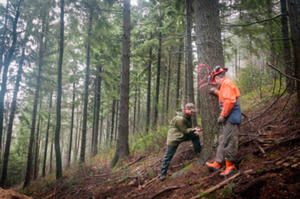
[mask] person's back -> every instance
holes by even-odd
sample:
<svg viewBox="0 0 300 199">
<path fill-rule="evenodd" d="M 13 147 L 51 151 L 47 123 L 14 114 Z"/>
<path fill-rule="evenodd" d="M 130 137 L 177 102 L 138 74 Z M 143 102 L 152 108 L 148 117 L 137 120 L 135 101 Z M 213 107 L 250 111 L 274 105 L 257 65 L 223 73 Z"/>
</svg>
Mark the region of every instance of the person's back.
<svg viewBox="0 0 300 199">
<path fill-rule="evenodd" d="M 176 116 L 172 119 L 169 125 L 169 127 L 167 139 L 167 145 L 169 145 L 173 146 L 177 145 L 183 141 L 185 141 L 184 140 L 186 133 L 190 133 L 195 130 L 193 129 L 192 128 L 192 124 L 191 117 L 189 117 L 183 112 L 177 112 Z"/>
</svg>

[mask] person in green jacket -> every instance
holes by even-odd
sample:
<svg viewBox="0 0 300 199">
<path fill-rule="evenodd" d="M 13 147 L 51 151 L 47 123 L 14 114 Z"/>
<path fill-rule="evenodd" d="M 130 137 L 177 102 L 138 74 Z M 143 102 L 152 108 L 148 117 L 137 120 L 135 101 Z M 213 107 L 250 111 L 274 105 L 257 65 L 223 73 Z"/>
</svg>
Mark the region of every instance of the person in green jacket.
<svg viewBox="0 0 300 199">
<path fill-rule="evenodd" d="M 166 178 L 167 170 L 171 160 L 173 157 L 177 149 L 179 144 L 184 141 L 188 141 L 191 140 L 193 144 L 195 153 L 200 153 L 201 149 L 199 138 L 200 129 L 198 127 L 194 128 L 192 128 L 192 122 L 191 118 L 195 113 L 195 107 L 193 103 L 187 103 L 185 106 L 184 112 L 180 113 L 176 113 L 178 114 L 172 119 L 170 123 L 170 127 L 168 131 L 167 140 L 167 148 L 166 152 L 162 161 L 162 164 L 161 173 L 159 177 L 161 181 L 165 180 Z"/>
</svg>

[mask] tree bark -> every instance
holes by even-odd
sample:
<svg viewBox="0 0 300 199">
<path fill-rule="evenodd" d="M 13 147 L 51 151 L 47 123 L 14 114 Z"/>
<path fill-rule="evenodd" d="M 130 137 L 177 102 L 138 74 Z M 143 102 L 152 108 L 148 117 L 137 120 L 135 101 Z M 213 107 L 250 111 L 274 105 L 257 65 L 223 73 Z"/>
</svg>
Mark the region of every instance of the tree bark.
<svg viewBox="0 0 300 199">
<path fill-rule="evenodd" d="M 178 56 L 177 71 L 177 76 L 176 93 L 176 108 L 178 109 L 180 108 L 180 104 L 181 100 L 180 93 L 181 77 L 180 79 L 181 75 L 181 66 L 182 52 L 183 48 L 182 45 L 182 41 L 183 43 L 182 39 L 180 40 Z"/>
<path fill-rule="evenodd" d="M 192 47 L 191 34 L 191 30 L 192 18 L 191 13 L 192 15 L 192 9 L 191 0 L 185 0 L 186 6 L 186 43 L 185 56 L 187 71 L 187 95 L 188 103 L 192 103 L 195 104 L 194 89 L 193 73 L 194 69 L 193 64 Z M 197 123 L 196 114 L 192 116 L 193 125 L 197 127 Z"/>
<path fill-rule="evenodd" d="M 159 41 L 158 48 L 158 56 L 157 71 L 156 88 L 155 97 L 154 108 L 154 112 L 153 127 L 156 127 L 157 123 L 158 115 L 159 95 L 160 80 L 161 66 L 161 60 L 162 42 L 162 33 L 160 29 L 161 29 L 162 25 L 162 17 L 160 12 L 159 21 L 159 26 L 158 43 Z"/>
<path fill-rule="evenodd" d="M 34 152 L 35 150 L 34 161 L 34 166 L 33 179 L 36 180 L 38 176 L 39 164 L 39 149 L 40 133 L 40 128 L 41 118 L 40 114 L 42 105 L 42 100 L 40 100 L 39 115 L 37 126 L 37 130 L 35 142 L 35 148 Z"/>
<path fill-rule="evenodd" d="M 98 146 L 99 122 L 99 118 L 101 102 L 101 76 L 102 68 L 101 64 L 98 64 L 97 68 L 96 81 L 96 96 L 95 96 L 97 101 L 95 109 L 95 124 L 93 144 L 93 148 L 92 153 L 94 157 L 97 154 L 98 150 Z"/>
<path fill-rule="evenodd" d="M 20 8 L 22 0 L 19 0 L 17 7 L 16 14 L 13 22 L 12 39 L 12 43 L 5 57 L 4 62 L 4 66 L 2 75 L 2 79 L 0 95 L 0 158 L 2 155 L 1 156 L 2 145 L 3 128 L 4 112 L 4 101 L 7 88 L 7 83 L 8 69 L 12 59 L 15 49 L 17 41 L 17 25 L 19 18 L 20 12 Z"/>
<path fill-rule="evenodd" d="M 300 4 L 299 0 L 288 0 L 288 5 L 290 21 L 291 33 L 293 49 L 294 56 L 295 72 L 296 78 L 300 79 Z M 300 81 L 297 81 L 296 85 L 297 93 L 297 100 L 296 113 L 299 114 L 300 112 Z"/>
<path fill-rule="evenodd" d="M 151 70 L 152 64 L 152 47 L 150 47 L 149 52 L 149 56 L 148 71 L 147 88 L 147 100 L 146 105 L 147 103 L 146 108 L 146 132 L 148 133 L 150 127 L 150 123 L 151 107 L 151 80 L 152 74 Z M 152 38 L 152 33 L 150 38 L 151 40 Z"/>
<path fill-rule="evenodd" d="M 76 91 L 75 82 L 73 82 L 73 89 L 72 100 L 71 117 L 70 133 L 69 142 L 68 159 L 67 163 L 67 167 L 70 168 L 71 158 L 72 147 L 73 135 L 74 121 L 74 117 L 75 103 L 75 99 Z M 74 73 L 73 75 L 75 75 Z"/>
<path fill-rule="evenodd" d="M 171 63 L 172 55 L 170 50 L 169 52 L 169 60 L 167 72 L 167 84 L 166 99 L 166 112 L 167 116 L 166 119 L 168 119 L 169 113 L 169 97 L 170 89 L 171 73 Z"/>
<path fill-rule="evenodd" d="M 112 145 L 114 130 L 114 125 L 115 113 L 115 109 L 116 99 L 114 98 L 112 103 L 111 112 L 112 113 L 111 116 L 111 127 L 110 131 L 111 129 L 110 134 L 110 145 Z"/>
<path fill-rule="evenodd" d="M 291 51 L 289 39 L 289 33 L 287 17 L 287 4 L 286 0 L 280 0 L 281 8 L 281 15 L 282 13 L 281 20 L 281 29 L 283 38 L 283 45 L 284 47 L 283 52 L 284 56 L 285 68 L 286 74 L 291 75 L 289 76 L 294 76 L 294 72 L 295 72 L 292 64 L 291 63 L 292 59 L 291 58 Z M 286 78 L 286 88 L 288 92 L 289 93 L 293 93 L 294 89 L 295 89 L 295 85 L 294 81 L 288 78 Z"/>
<path fill-rule="evenodd" d="M 47 121 L 48 119 L 46 130 L 45 140 L 44 157 L 43 161 L 42 176 L 45 177 L 46 173 L 46 168 L 47 152 L 48 147 L 49 131 L 51 119 L 51 115 L 52 103 L 52 97 L 53 93 L 51 91 L 49 99 L 48 117 Z"/>
<path fill-rule="evenodd" d="M 80 158 L 80 162 L 81 164 L 85 162 L 85 157 L 86 141 L 87 123 L 87 112 L 88 98 L 89 80 L 90 61 L 90 44 L 92 27 L 93 11 L 91 7 L 90 9 L 88 25 L 88 34 L 87 41 L 86 54 L 86 65 L 85 84 L 84 104 L 83 113 L 83 121 L 82 132 L 81 143 Z"/>
<path fill-rule="evenodd" d="M 49 169 L 49 173 L 52 173 L 53 171 L 53 163 L 52 165 L 53 159 L 53 150 L 54 142 L 54 138 L 52 137 L 51 144 L 50 155 L 50 159 L 49 163 L 50 161 Z"/>
<path fill-rule="evenodd" d="M 3 160 L 2 170 L 0 184 L 1 187 L 5 187 L 7 178 L 7 174 L 8 162 L 9 158 L 11 141 L 13 125 L 14 120 L 15 116 L 15 113 L 17 109 L 17 96 L 19 91 L 20 83 L 22 78 L 23 70 L 23 66 L 25 55 L 25 47 L 23 47 L 22 52 L 22 54 L 19 63 L 19 67 L 18 69 L 16 82 L 14 90 L 11 108 L 7 133 L 6 143 L 5 148 Z M 27 39 L 25 36 L 25 44 Z"/>
<path fill-rule="evenodd" d="M 60 148 L 59 141 L 60 143 L 60 139 L 61 119 L 61 106 L 62 86 L 62 65 L 63 61 L 64 41 L 64 4 L 65 4 L 64 0 L 60 0 L 60 29 L 59 50 L 58 68 L 57 72 L 58 74 L 57 77 L 57 93 L 56 114 L 56 121 L 55 140 L 55 144 L 56 164 L 56 179 L 58 179 L 62 177 L 62 164 Z"/>
<path fill-rule="evenodd" d="M 224 66 L 224 62 L 223 49 L 221 38 L 221 31 L 218 5 L 218 0 L 203 0 L 199 1 L 194 1 L 195 18 L 196 26 L 196 40 L 198 57 L 200 63 L 204 63 L 210 66 L 210 71 L 217 65 Z M 201 153 L 201 157 L 200 162 L 203 162 L 207 160 L 211 154 L 214 145 L 217 141 L 219 129 L 217 122 L 218 110 L 218 105 L 217 98 L 208 94 L 208 85 L 200 90 L 200 107 L 202 126 L 204 130 L 203 135 L 205 142 Z M 204 77 L 207 71 L 201 71 L 200 76 Z"/>
<path fill-rule="evenodd" d="M 123 27 L 122 50 L 122 64 L 120 92 L 120 111 L 119 116 L 120 120 L 118 130 L 119 131 L 118 136 L 115 155 L 111 163 L 112 168 L 118 161 L 118 160 L 129 155 L 128 134 L 128 123 L 129 101 L 129 89 L 130 71 L 129 73 L 130 65 L 130 9 L 130 0 L 124 0 L 123 13 Z"/>
<path fill-rule="evenodd" d="M 6 2 L 5 17 L 4 22 L 2 35 L 2 39 L 0 45 L 0 49 L 1 47 L 0 52 L 0 74 L 1 74 L 3 63 L 3 56 L 5 52 L 6 44 L 6 40 L 5 42 L 6 38 L 7 30 L 8 12 L 8 0 Z"/>
</svg>

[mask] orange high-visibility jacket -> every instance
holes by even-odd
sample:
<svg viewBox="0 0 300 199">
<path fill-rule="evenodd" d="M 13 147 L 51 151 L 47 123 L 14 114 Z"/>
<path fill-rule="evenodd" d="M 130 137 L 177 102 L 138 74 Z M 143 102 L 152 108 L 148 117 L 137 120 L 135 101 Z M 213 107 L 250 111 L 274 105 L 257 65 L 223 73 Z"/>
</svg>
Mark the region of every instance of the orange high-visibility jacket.
<svg viewBox="0 0 300 199">
<path fill-rule="evenodd" d="M 225 118 L 229 116 L 231 112 L 237 101 L 238 97 L 240 97 L 240 93 L 237 87 L 234 82 L 227 77 L 225 77 L 220 86 L 220 90 L 218 92 L 219 99 L 219 103 L 220 103 L 222 108 L 221 115 L 221 116 Z M 238 105 L 239 107 L 239 104 Z"/>
</svg>

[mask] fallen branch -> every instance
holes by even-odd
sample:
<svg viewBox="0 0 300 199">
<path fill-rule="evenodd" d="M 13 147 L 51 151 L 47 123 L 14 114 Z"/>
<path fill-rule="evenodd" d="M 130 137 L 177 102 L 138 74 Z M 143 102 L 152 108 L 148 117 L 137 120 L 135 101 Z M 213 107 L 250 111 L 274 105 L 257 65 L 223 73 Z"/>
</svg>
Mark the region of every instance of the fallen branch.
<svg viewBox="0 0 300 199">
<path fill-rule="evenodd" d="M 280 71 L 277 67 L 274 66 L 269 63 L 267 63 L 267 67 L 268 66 L 275 70 L 286 77 L 297 81 L 300 81 L 300 79 L 297 78 L 284 73 L 285 72 Z"/>
<path fill-rule="evenodd" d="M 286 16 L 288 14 L 283 14 L 285 13 L 278 15 L 271 18 L 261 20 L 253 22 L 252 22 L 245 24 L 232 24 L 226 23 L 228 24 L 223 24 L 223 26 L 233 27 L 237 27 L 239 26 L 243 27 L 244 26 L 248 26 L 256 24 L 263 23 L 268 21 L 273 20 L 277 18 L 282 16 Z"/>
<path fill-rule="evenodd" d="M 259 115 L 253 118 L 249 119 L 247 119 L 249 120 L 241 125 L 245 125 L 251 122 L 252 121 L 257 119 L 263 115 L 273 107 L 273 105 L 277 103 L 279 99 L 283 96 L 286 91 L 286 89 L 280 94 L 282 95 L 278 96 L 276 100 L 274 100 L 272 104 L 263 111 L 264 112 Z"/>
<path fill-rule="evenodd" d="M 176 189 L 181 188 L 181 186 L 170 186 L 172 187 L 168 187 L 162 190 L 150 198 L 152 199 L 156 197 L 165 192 Z"/>
<path fill-rule="evenodd" d="M 195 196 L 190 199 L 197 199 L 202 197 L 212 192 L 213 192 L 218 189 L 227 184 L 231 181 L 236 178 L 242 174 L 247 174 L 252 172 L 253 170 L 251 169 L 249 170 L 248 170 L 244 172 L 240 172 L 240 171 L 232 176 L 230 177 L 218 184 L 213 187 L 212 187 L 201 193 L 196 196 Z"/>
</svg>

